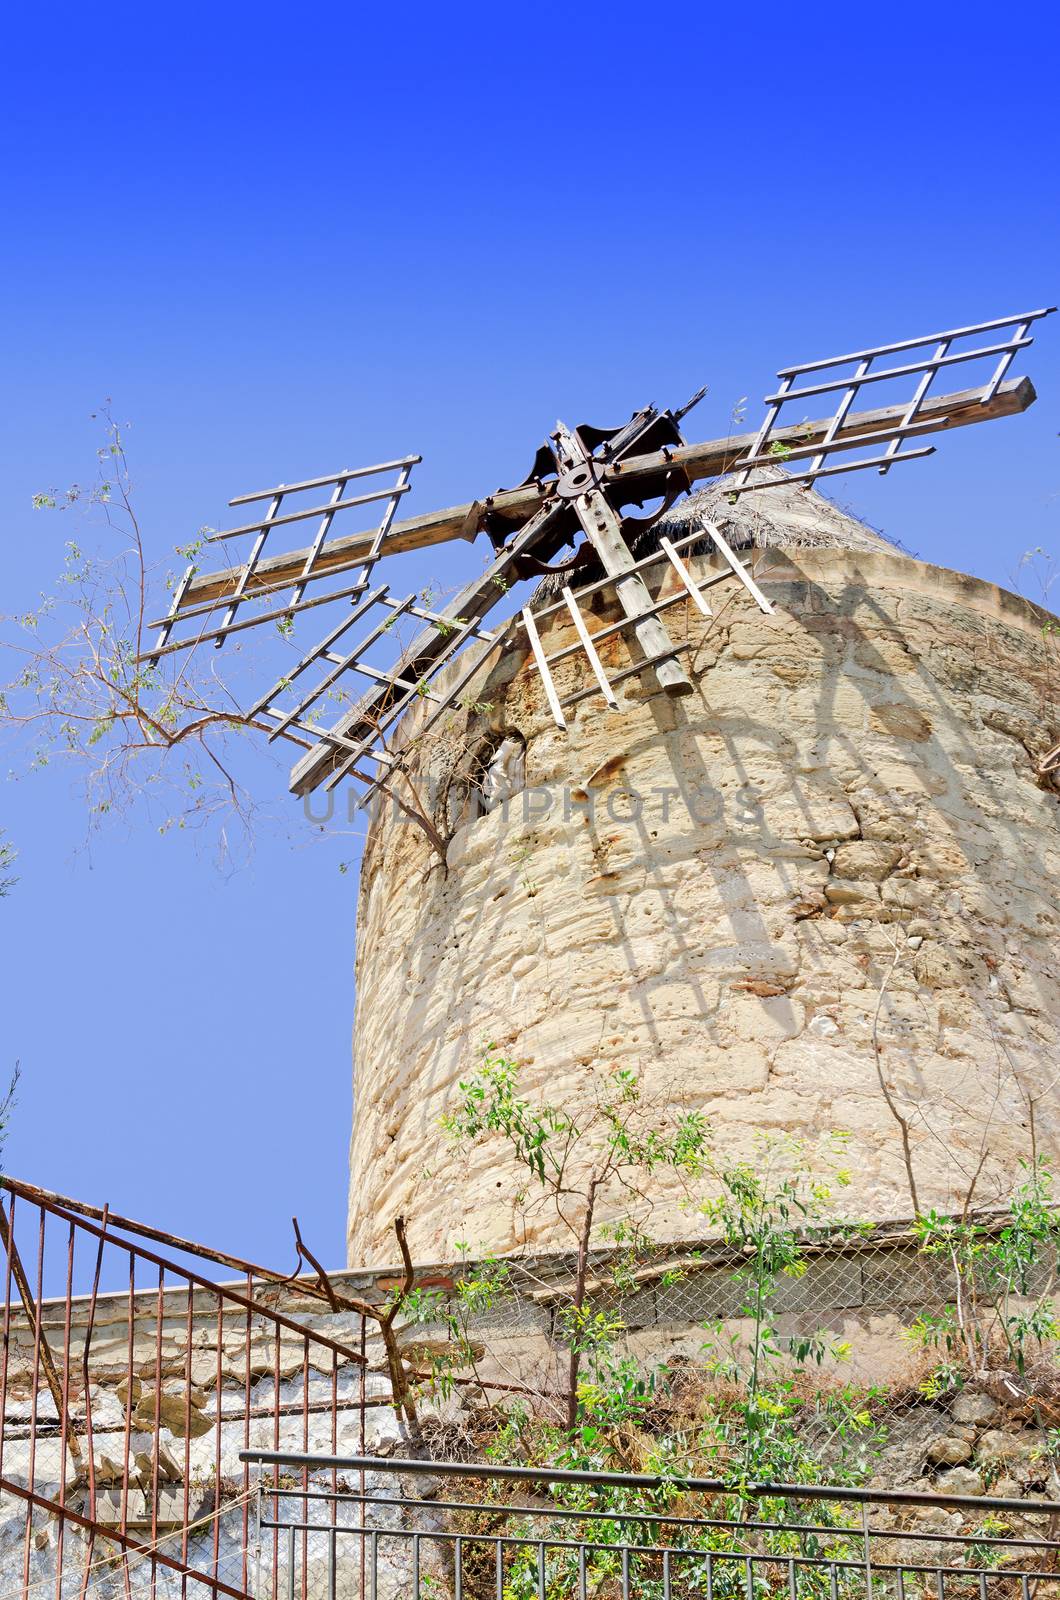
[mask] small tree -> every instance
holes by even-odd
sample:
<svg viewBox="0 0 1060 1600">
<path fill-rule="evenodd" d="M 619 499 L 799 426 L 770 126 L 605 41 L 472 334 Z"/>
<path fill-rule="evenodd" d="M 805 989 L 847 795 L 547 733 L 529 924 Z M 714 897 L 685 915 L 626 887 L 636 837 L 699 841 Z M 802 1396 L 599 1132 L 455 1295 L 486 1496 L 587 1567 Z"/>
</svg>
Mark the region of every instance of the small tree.
<svg viewBox="0 0 1060 1600">
<path fill-rule="evenodd" d="M 814 1245 L 826 1239 L 833 1243 L 859 1231 L 835 1215 L 835 1190 L 849 1185 L 849 1173 L 840 1163 L 845 1150 L 845 1135 L 835 1134 L 813 1160 L 800 1141 L 787 1137 L 760 1137 L 754 1161 L 721 1162 L 712 1170 L 714 1192 L 699 1205 L 700 1213 L 742 1260 L 730 1276 L 743 1294 L 737 1313 L 748 1331 L 734 1333 L 723 1319 L 712 1323 L 705 1348 L 708 1370 L 731 1385 L 735 1395 L 735 1429 L 722 1410 L 716 1417 L 718 1444 L 730 1473 L 734 1467 L 744 1482 L 769 1479 L 799 1479 L 819 1464 L 807 1461 L 807 1447 L 797 1423 L 804 1406 L 798 1379 L 807 1368 L 820 1368 L 825 1361 L 846 1362 L 851 1346 L 822 1330 L 786 1336 L 780 1329 L 776 1299 L 785 1280 L 797 1280 L 805 1275 Z M 825 1418 L 830 1437 L 812 1441 L 815 1451 L 869 1431 L 872 1422 L 862 1393 L 840 1386 L 817 1398 L 815 1418 Z M 836 1473 L 843 1471 L 842 1450 L 831 1464 Z M 858 1455 L 863 1455 L 866 1438 L 860 1437 Z"/>
<path fill-rule="evenodd" d="M 625 1068 L 597 1078 L 595 1103 L 576 1114 L 548 1101 L 531 1101 L 519 1092 L 517 1065 L 491 1044 L 486 1046 L 478 1072 L 459 1084 L 460 1104 L 442 1123 L 456 1143 L 493 1139 L 506 1146 L 526 1173 L 530 1187 L 517 1197 L 525 1213 L 541 1203 L 553 1208 L 578 1251 L 571 1295 L 557 1317 L 560 1335 L 567 1350 L 567 1375 L 563 1400 L 564 1424 L 572 1431 L 596 1395 L 616 1396 L 615 1382 L 624 1394 L 638 1379 L 613 1357 L 614 1338 L 620 1328 L 611 1312 L 594 1305 L 589 1290 L 590 1249 L 595 1237 L 604 1234 L 598 1211 L 605 1195 L 622 1196 L 628 1218 L 618 1238 L 643 1237 L 640 1226 L 652 1207 L 643 1180 L 664 1167 L 686 1181 L 703 1172 L 708 1140 L 707 1124 L 699 1111 L 677 1114 L 645 1100 L 636 1073 Z M 582 1384 L 583 1359 L 590 1366 L 594 1389 Z M 636 1389 L 627 1398 L 637 1401 Z"/>
<path fill-rule="evenodd" d="M 904 1335 L 913 1346 L 934 1353 L 939 1360 L 921 1387 L 932 1397 L 971 1381 L 995 1380 L 1003 1394 L 1016 1401 L 1033 1397 L 1027 1373 L 1031 1358 L 1046 1343 L 1060 1338 L 1060 1320 L 1053 1297 L 1060 1240 L 1060 1214 L 1052 1202 L 1053 1173 L 1047 1157 L 1021 1163 L 1025 1177 L 1011 1197 L 1009 1221 L 1000 1229 L 965 1212 L 955 1218 L 930 1210 L 916 1219 L 920 1252 L 948 1260 L 953 1271 L 954 1296 L 940 1313 L 921 1313 Z"/>
</svg>

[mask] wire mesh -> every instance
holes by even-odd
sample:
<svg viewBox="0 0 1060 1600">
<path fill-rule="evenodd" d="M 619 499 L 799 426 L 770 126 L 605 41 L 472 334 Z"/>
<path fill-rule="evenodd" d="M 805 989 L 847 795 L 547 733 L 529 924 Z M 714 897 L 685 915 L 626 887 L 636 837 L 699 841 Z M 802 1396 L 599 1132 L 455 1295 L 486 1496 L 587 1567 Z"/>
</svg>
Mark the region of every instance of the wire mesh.
<svg viewBox="0 0 1060 1600">
<path fill-rule="evenodd" d="M 1027 1440 L 1019 1462 L 1024 1482 L 1041 1489 L 1051 1472 L 1043 1430 L 1060 1426 L 1060 1348 L 1049 1312 L 1057 1271 L 1055 1246 L 1048 1243 L 1005 1288 L 985 1268 L 972 1275 L 957 1256 L 927 1251 L 914 1226 L 897 1224 L 825 1234 L 804 1242 L 797 1271 L 778 1274 L 765 1289 L 769 1353 L 764 1380 L 791 1384 L 785 1399 L 805 1458 L 822 1470 L 840 1462 L 860 1477 L 881 1473 L 911 1478 L 971 1460 L 951 1420 L 951 1404 L 962 1382 L 977 1393 L 982 1414 L 1040 1430 Z M 711 1410 L 723 1418 L 746 1397 L 759 1282 L 748 1254 L 711 1241 L 594 1248 L 587 1254 L 583 1316 L 600 1317 L 608 1329 L 609 1362 L 628 1359 L 653 1386 L 653 1406 L 678 1426 Z M 493 1291 L 462 1295 L 459 1272 L 453 1290 L 427 1301 L 421 1326 L 407 1329 L 404 1337 L 430 1388 L 431 1372 L 455 1370 L 466 1393 L 481 1388 L 501 1405 L 515 1396 L 549 1416 L 562 1415 L 568 1379 L 573 1306 L 579 1293 L 575 1258 L 542 1255 L 492 1263 Z M 1005 1332 L 1039 1305 L 1044 1336 L 1027 1335 L 1015 1350 Z M 984 1482 L 1005 1478 L 1014 1469 L 1002 1453 L 979 1472 Z M 1000 1236 L 1010 1219 L 994 1214 L 978 1222 L 985 1242 Z M 928 1445 L 937 1436 L 951 1442 L 930 1467 Z M 461 1269 L 470 1283 L 483 1279 L 481 1264 Z"/>
</svg>

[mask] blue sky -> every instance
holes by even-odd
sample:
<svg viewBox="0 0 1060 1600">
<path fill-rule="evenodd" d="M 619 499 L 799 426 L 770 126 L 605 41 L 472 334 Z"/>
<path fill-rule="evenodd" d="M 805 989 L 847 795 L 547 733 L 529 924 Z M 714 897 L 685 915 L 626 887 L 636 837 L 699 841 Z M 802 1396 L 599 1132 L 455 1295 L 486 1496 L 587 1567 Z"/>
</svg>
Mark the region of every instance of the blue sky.
<svg viewBox="0 0 1060 1600">
<path fill-rule="evenodd" d="M 704 381 L 712 392 L 695 417 L 698 437 L 726 432 L 731 406 L 746 394 L 752 424 L 779 364 L 1048 304 L 1057 297 L 1056 13 L 1042 6 L 583 7 L 284 8 L 267 4 L 21 8 L 8 21 L 3 103 L 4 346 L 8 404 L 2 449 L 3 610 L 23 610 L 51 585 L 72 527 L 31 511 L 33 492 L 89 475 L 98 435 L 89 415 L 106 395 L 128 421 L 137 500 L 152 551 L 161 559 L 205 522 L 220 527 L 232 493 L 410 451 L 424 454 L 408 511 L 461 501 L 521 477 L 553 419 L 617 422 L 645 400 L 676 405 Z M 10 1172 L 271 1262 L 286 1263 L 292 1210 L 317 1256 L 342 1261 L 349 1115 L 355 904 L 354 840 L 314 838 L 272 768 L 254 776 L 285 825 L 264 829 L 249 867 L 226 876 L 192 840 L 131 822 L 86 839 L 77 775 L 53 768 L 3 787 L 0 820 L 20 852 L 18 888 L 0 910 L 3 1062 L 21 1058 L 23 1081 L 5 1160 Z M 950 436 L 930 462 L 841 481 L 836 495 L 922 557 L 1010 584 L 1028 547 L 1058 550 L 1060 317 L 1024 360 L 1041 398 L 1024 418 Z"/>
</svg>

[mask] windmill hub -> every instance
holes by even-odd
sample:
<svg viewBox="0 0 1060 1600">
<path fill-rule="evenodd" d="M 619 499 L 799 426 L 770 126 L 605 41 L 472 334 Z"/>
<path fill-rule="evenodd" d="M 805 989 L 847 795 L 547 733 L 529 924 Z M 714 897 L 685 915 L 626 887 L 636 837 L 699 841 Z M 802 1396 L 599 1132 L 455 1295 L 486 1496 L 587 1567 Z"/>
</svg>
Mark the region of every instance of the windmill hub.
<svg viewBox="0 0 1060 1600">
<path fill-rule="evenodd" d="M 558 479 L 555 486 L 555 493 L 561 498 L 567 500 L 575 500 L 589 490 L 600 485 L 595 469 L 596 463 L 591 461 L 580 464 L 562 474 Z"/>
</svg>

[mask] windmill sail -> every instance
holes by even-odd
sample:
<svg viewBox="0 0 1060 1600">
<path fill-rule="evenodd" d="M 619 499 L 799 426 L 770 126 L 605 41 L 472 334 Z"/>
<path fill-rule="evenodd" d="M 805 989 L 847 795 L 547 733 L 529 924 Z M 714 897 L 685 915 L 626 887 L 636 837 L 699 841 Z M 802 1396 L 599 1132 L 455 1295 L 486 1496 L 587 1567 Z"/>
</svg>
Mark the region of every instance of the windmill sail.
<svg viewBox="0 0 1060 1600">
<path fill-rule="evenodd" d="M 398 519 L 418 455 L 238 496 L 229 505 L 265 507 L 260 517 L 212 535 L 209 542 L 250 541 L 242 563 L 206 573 L 189 566 L 143 660 L 153 663 L 204 644 L 220 648 L 232 636 L 271 622 L 289 635 L 313 609 L 345 601 L 343 612 L 250 707 L 247 716 L 268 729 L 268 738 L 294 739 L 307 748 L 291 772 L 291 789 L 300 795 L 353 778 L 368 796 L 393 770 L 392 731 L 413 702 L 427 701 L 421 736 L 459 699 L 488 657 L 512 647 L 528 648 L 541 674 L 555 722 L 565 728 L 565 710 L 595 695 L 613 709 L 619 683 L 653 673 L 664 692 L 681 696 L 693 687 L 679 659 L 686 646 L 670 637 L 661 618 L 673 606 L 686 602 L 709 615 L 707 591 L 717 583 L 740 583 L 765 612 L 772 606 L 713 523 L 685 539 L 641 538 L 658 516 L 697 481 L 733 472 L 732 496 L 869 467 L 881 471 L 933 452 L 920 438 L 1024 410 L 1036 398 L 1030 380 L 1007 377 L 1016 355 L 1033 343 L 1029 329 L 1053 308 L 1045 309 L 782 368 L 757 433 L 700 443 L 686 442 L 680 424 L 704 391 L 673 413 L 646 406 L 618 429 L 556 427 L 523 483 L 459 507 Z M 395 595 L 380 573 L 386 558 L 452 541 L 484 539 L 492 546 L 488 565 L 446 604 L 435 607 L 416 594 Z M 499 628 L 483 621 L 524 580 L 555 571 L 563 574 L 558 601 L 520 606 Z M 939 396 L 930 391 L 940 371 L 986 359 L 993 369 L 980 386 Z M 908 382 L 911 391 L 898 403 L 856 412 L 853 405 L 867 385 Z M 607 588 L 623 610 L 621 619 L 592 631 L 585 603 Z M 542 642 L 540 626 L 558 611 L 574 624 L 575 640 L 550 654 Z M 681 551 L 704 536 L 720 560 L 718 569 L 694 578 Z M 584 664 L 584 683 L 563 697 L 552 678 L 552 667 L 573 655 Z M 630 666 L 616 673 L 605 670 L 599 646 L 618 633 L 629 645 Z M 813 421 L 789 420 L 796 408 L 825 395 L 838 397 L 830 415 Z M 438 674 L 471 643 L 479 647 L 440 690 Z M 373 526 L 349 533 L 345 511 L 379 512 Z M 392 627 L 408 618 L 425 624 L 403 649 Z M 677 588 L 654 596 L 645 581 L 670 571 Z M 316 521 L 310 543 L 289 549 L 290 532 Z M 662 502 L 647 518 L 631 513 L 648 499 Z M 363 691 L 351 707 L 347 687 L 356 681 Z M 556 558 L 568 547 L 575 553 L 556 568 Z M 335 697 L 344 704 L 340 715 L 328 708 Z"/>
</svg>

